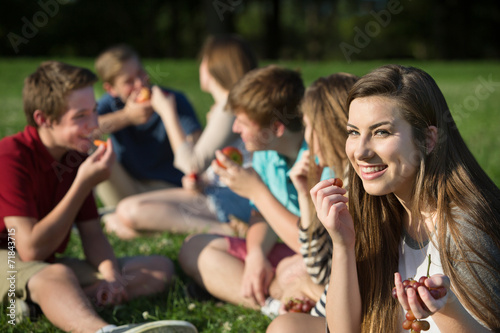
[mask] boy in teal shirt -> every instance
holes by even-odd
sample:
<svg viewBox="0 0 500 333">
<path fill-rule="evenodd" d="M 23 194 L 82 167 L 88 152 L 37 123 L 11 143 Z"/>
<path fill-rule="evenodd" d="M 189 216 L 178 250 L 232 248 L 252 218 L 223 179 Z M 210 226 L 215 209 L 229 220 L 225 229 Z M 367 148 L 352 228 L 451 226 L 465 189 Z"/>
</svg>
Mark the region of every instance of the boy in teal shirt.
<svg viewBox="0 0 500 333">
<path fill-rule="evenodd" d="M 305 148 L 302 118 L 299 107 L 304 91 L 302 79 L 297 72 L 276 66 L 269 66 L 248 73 L 231 91 L 229 95 L 227 108 L 237 116 L 232 131 L 239 133 L 248 151 L 253 152 L 253 168 L 244 169 L 232 162 L 220 152 L 216 153 L 217 157 L 228 169 L 221 168 L 214 162 L 212 166 L 223 182 L 239 195 L 250 199 L 254 207 L 250 221 L 250 226 L 245 239 L 212 235 L 198 235 L 188 240 L 181 249 L 180 262 L 185 272 L 206 288 L 212 295 L 229 302 L 257 309 L 264 305 L 267 295 L 280 299 L 282 286 L 275 282 L 270 289 L 271 282 L 280 280 L 277 272 L 275 279 L 275 268 L 282 259 L 296 254 L 300 248 L 298 233 L 299 208 L 297 194 L 288 173 Z M 277 242 L 280 237 L 284 243 Z"/>
</svg>

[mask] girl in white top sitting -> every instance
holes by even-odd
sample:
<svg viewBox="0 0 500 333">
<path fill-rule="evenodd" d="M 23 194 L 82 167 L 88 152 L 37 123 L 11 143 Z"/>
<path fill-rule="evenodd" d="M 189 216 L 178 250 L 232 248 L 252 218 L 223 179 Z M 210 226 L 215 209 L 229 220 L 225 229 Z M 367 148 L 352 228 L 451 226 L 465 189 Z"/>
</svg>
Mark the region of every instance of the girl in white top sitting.
<svg viewBox="0 0 500 333">
<path fill-rule="evenodd" d="M 108 231 L 115 232 L 120 238 L 130 239 L 145 233 L 155 231 L 167 231 L 180 233 L 208 232 L 232 235 L 245 231 L 244 222 L 248 220 L 250 213 L 249 201 L 239 196 L 218 182 L 217 178 L 209 169 L 210 164 L 215 157 L 215 151 L 228 146 L 236 146 L 243 154 L 245 163 L 251 163 L 251 156 L 245 149 L 238 134 L 231 132 L 235 116 L 225 109 L 227 97 L 232 86 L 249 71 L 257 67 L 256 57 L 250 46 L 236 34 L 208 38 L 202 50 L 199 71 L 201 89 L 213 95 L 214 103 L 207 115 L 207 123 L 200 138 L 194 143 L 186 139 L 175 110 L 175 100 L 170 96 L 165 96 L 158 87 L 153 87 L 151 102 L 164 121 L 169 140 L 175 156 L 174 165 L 186 174 L 183 179 L 183 188 L 161 190 L 128 197 L 121 201 L 117 207 L 115 214 L 107 217 L 106 224 Z"/>
<path fill-rule="evenodd" d="M 349 115 L 347 126 L 346 152 L 351 164 L 349 179 L 349 198 L 345 196 L 346 190 L 332 185 L 332 180 L 321 181 L 310 191 L 318 216 L 330 235 L 333 245 L 331 273 L 326 305 L 327 332 L 409 332 L 403 328 L 406 313 L 411 312 L 410 323 L 426 321 L 430 332 L 500 332 L 500 191 L 478 164 L 459 133 L 440 89 L 428 74 L 416 68 L 390 65 L 379 68 L 363 77 L 354 85 L 348 97 Z M 306 332 L 326 332 L 324 319 L 288 313 L 274 320 L 268 331 Z M 427 276 L 429 253 L 431 262 L 427 280 L 415 289 L 403 287 L 403 280 Z"/>
</svg>

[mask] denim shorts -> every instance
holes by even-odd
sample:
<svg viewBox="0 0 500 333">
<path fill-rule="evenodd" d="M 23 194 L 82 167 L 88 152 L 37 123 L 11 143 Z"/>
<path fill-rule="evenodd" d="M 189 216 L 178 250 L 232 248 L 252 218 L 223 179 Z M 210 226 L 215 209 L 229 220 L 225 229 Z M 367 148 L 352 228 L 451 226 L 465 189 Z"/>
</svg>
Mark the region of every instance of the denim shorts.
<svg viewBox="0 0 500 333">
<path fill-rule="evenodd" d="M 249 200 L 238 195 L 232 191 L 228 187 L 210 186 L 205 189 L 205 194 L 208 199 L 208 204 L 211 211 L 216 214 L 217 218 L 220 222 L 229 222 L 229 215 L 233 215 L 243 221 L 247 222 L 249 221 L 251 209 Z"/>
</svg>

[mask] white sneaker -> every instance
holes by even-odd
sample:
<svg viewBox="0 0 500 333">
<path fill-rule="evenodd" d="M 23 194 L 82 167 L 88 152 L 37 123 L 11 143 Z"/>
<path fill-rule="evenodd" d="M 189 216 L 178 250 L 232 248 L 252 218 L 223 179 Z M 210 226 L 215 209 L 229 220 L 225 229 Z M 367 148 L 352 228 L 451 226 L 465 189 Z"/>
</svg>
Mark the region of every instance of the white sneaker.
<svg viewBox="0 0 500 333">
<path fill-rule="evenodd" d="M 162 320 L 158 321 L 139 324 L 133 324 L 121 326 L 114 328 L 110 333 L 198 333 L 196 327 L 192 324 L 186 321 L 174 320 Z"/>
<path fill-rule="evenodd" d="M 33 322 L 37 321 L 42 313 L 40 307 L 36 304 L 32 302 L 28 302 L 23 300 L 19 298 L 15 298 L 15 320 L 17 324 L 21 323 L 24 320 L 28 318 Z"/>
<path fill-rule="evenodd" d="M 268 297 L 265 302 L 265 304 L 261 309 L 261 313 L 272 319 L 273 319 L 279 315 L 279 311 L 281 306 L 281 301 L 278 300 L 271 297 Z"/>
</svg>

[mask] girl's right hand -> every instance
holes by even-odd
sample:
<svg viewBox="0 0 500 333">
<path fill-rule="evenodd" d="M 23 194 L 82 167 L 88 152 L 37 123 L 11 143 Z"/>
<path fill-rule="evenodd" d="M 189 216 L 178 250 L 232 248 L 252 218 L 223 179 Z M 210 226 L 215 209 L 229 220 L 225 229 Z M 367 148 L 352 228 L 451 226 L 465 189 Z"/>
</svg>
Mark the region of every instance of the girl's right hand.
<svg viewBox="0 0 500 333">
<path fill-rule="evenodd" d="M 334 244 L 346 246 L 353 246 L 355 239 L 354 223 L 348 209 L 347 205 L 348 199 L 345 195 L 347 191 L 343 188 L 334 185 L 334 179 L 327 179 L 320 182 L 313 187 L 310 192 L 313 203 L 315 206 L 318 218 L 330 235 Z"/>
</svg>

